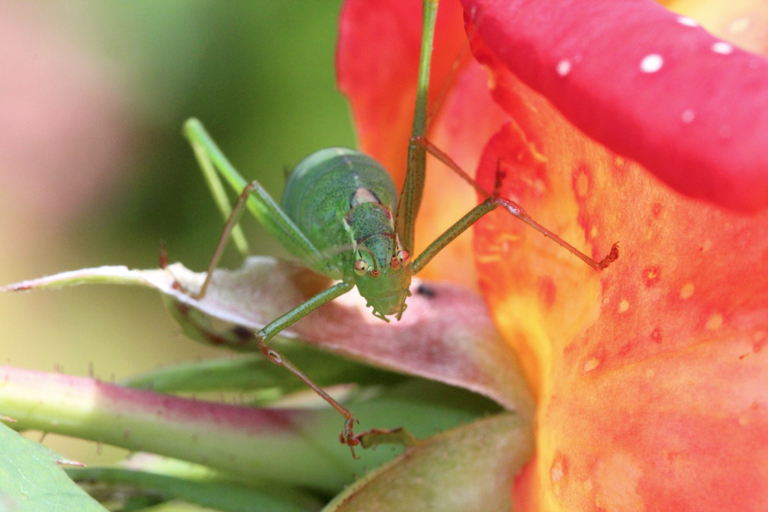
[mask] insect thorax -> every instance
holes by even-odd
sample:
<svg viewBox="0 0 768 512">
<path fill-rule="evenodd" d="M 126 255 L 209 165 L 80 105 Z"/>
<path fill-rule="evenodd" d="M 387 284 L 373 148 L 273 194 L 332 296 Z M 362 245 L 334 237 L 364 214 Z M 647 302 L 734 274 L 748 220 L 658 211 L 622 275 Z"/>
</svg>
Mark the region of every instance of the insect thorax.
<svg viewBox="0 0 768 512">
<path fill-rule="evenodd" d="M 390 212 L 396 208 L 397 193 L 391 178 L 380 164 L 363 153 L 346 148 L 330 148 L 313 153 L 298 164 L 287 181 L 282 200 L 283 209 L 312 243 L 332 260 L 333 266 L 340 268 L 343 264 L 351 273 L 351 265 L 354 260 L 354 238 L 345 222 L 351 211 L 367 204 L 377 204 Z M 359 229 L 368 233 L 372 221 L 382 216 L 374 214 L 372 218 L 354 213 L 349 220 L 353 225 L 353 232 Z"/>
</svg>

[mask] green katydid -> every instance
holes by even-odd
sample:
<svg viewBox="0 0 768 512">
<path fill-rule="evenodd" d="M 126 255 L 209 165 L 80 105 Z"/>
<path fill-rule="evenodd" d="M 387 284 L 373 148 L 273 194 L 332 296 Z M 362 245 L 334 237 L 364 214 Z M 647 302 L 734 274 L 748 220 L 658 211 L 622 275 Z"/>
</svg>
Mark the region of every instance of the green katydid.
<svg viewBox="0 0 768 512">
<path fill-rule="evenodd" d="M 372 158 L 355 150 L 340 148 L 323 149 L 303 159 L 289 175 L 280 207 L 256 181 L 248 183 L 236 171 L 196 119 L 187 120 L 184 129 L 219 206 L 227 221 L 197 298 L 202 298 L 230 236 L 242 241 L 237 222 L 245 207 L 249 208 L 264 227 L 303 265 L 338 282 L 266 325 L 255 337 L 255 346 L 274 363 L 288 368 L 346 418 L 339 440 L 352 448 L 360 442 L 353 433 L 354 415 L 268 345 L 270 339 L 311 312 L 356 287 L 378 318 L 388 321 L 387 316 L 394 315 L 399 320 L 405 310 L 412 275 L 417 274 L 436 254 L 484 215 L 500 206 L 570 251 L 595 269 L 602 269 L 618 257 L 617 245 L 600 263 L 584 254 L 534 221 L 514 202 L 484 191 L 445 154 L 426 139 L 427 111 L 427 94 L 433 38 L 438 0 L 424 0 L 422 36 L 417 95 L 406 177 L 399 199 L 395 186 L 386 170 Z M 415 258 L 410 257 L 414 242 L 414 226 L 423 193 L 427 152 L 433 154 L 478 190 L 486 199 L 466 214 Z M 231 210 L 217 171 L 241 195 Z"/>
</svg>

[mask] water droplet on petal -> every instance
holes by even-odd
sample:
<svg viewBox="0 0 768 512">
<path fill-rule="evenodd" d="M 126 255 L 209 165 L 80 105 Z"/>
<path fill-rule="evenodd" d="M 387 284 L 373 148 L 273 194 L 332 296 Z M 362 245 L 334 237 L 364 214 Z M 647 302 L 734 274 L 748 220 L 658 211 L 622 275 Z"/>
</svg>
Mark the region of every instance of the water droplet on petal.
<svg viewBox="0 0 768 512">
<path fill-rule="evenodd" d="M 689 282 L 685 284 L 684 284 L 680 291 L 680 298 L 683 299 L 687 299 L 691 297 L 694 293 L 695 289 L 694 283 Z"/>
<path fill-rule="evenodd" d="M 722 326 L 723 322 L 723 316 L 719 314 L 712 314 L 708 319 L 704 327 L 709 330 L 717 330 Z"/>
<path fill-rule="evenodd" d="M 618 309 L 619 313 L 623 313 L 629 310 L 630 306 L 630 304 L 628 300 L 624 299 L 622 299 L 619 305 Z"/>
<path fill-rule="evenodd" d="M 550 473 L 551 479 L 553 482 L 557 482 L 561 480 L 563 476 L 563 471 L 562 467 L 559 463 L 555 463 L 551 468 Z"/>
<path fill-rule="evenodd" d="M 641 60 L 640 67 L 641 71 L 648 73 L 653 73 L 658 71 L 662 68 L 663 64 L 663 57 L 658 54 L 649 54 Z"/>
<path fill-rule="evenodd" d="M 723 41 L 719 41 L 712 45 L 712 50 L 713 52 L 725 55 L 732 53 L 733 49 L 732 45 L 728 43 Z"/>
<path fill-rule="evenodd" d="M 681 113 L 681 121 L 684 123 L 688 124 L 692 122 L 695 118 L 695 112 L 691 109 L 687 109 Z"/>
<path fill-rule="evenodd" d="M 748 29 L 750 24 L 751 24 L 750 19 L 746 17 L 741 17 L 743 18 L 738 18 L 732 21 L 728 27 L 728 29 L 731 33 L 738 34 L 744 33 Z"/>
<path fill-rule="evenodd" d="M 677 19 L 677 22 L 685 26 L 692 27 L 696 27 L 699 25 L 697 21 L 691 18 L 683 16 L 679 16 Z"/>
<path fill-rule="evenodd" d="M 592 358 L 584 364 L 584 373 L 589 373 L 600 365 L 600 360 L 596 358 Z"/>
<path fill-rule="evenodd" d="M 562 59 L 557 65 L 556 71 L 558 75 L 563 77 L 568 75 L 571 71 L 572 65 L 570 61 L 566 59 Z"/>
</svg>

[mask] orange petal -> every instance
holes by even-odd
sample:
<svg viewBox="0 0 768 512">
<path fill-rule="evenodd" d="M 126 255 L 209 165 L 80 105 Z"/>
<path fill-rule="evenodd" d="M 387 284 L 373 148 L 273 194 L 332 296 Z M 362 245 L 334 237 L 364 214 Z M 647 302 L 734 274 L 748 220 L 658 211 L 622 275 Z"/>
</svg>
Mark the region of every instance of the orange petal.
<svg viewBox="0 0 768 512">
<path fill-rule="evenodd" d="M 621 159 L 582 135 L 546 102 L 506 73 L 495 74 L 495 97 L 519 122 L 507 125 L 488 143 L 477 178 L 486 186 L 492 183 L 499 165 L 508 175 L 500 193 L 520 202 L 534 218 L 592 256 L 601 258 L 615 240 L 621 243 L 621 258 L 599 274 L 502 210 L 489 215 L 476 228 L 477 259 L 482 289 L 508 341 L 518 350 L 539 403 L 537 455 L 514 485 L 518 510 L 641 511 L 659 510 L 694 511 L 753 510 L 768 501 L 768 374 L 768 351 L 762 350 L 768 334 L 768 215 L 739 216 L 671 192 L 637 165 Z M 497 70 L 491 56 L 485 64 Z"/>
</svg>

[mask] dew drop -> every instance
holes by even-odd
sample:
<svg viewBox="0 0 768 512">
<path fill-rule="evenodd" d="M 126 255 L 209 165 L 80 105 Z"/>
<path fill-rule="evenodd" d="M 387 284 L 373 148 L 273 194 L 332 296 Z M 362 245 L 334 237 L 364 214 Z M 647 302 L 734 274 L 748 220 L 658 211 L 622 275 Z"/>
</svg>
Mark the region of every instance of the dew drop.
<svg viewBox="0 0 768 512">
<path fill-rule="evenodd" d="M 559 76 L 564 77 L 568 75 L 572 69 L 572 65 L 570 61 L 566 59 L 562 59 L 557 65 L 556 71 Z"/>
<path fill-rule="evenodd" d="M 716 53 L 725 55 L 729 54 L 733 52 L 733 46 L 728 43 L 723 41 L 719 41 L 712 45 L 712 51 Z"/>
<path fill-rule="evenodd" d="M 593 370 L 599 366 L 600 362 L 600 360 L 596 358 L 592 358 L 584 364 L 584 372 L 587 373 Z"/>
<path fill-rule="evenodd" d="M 641 60 L 640 67 L 641 71 L 648 73 L 653 73 L 658 71 L 662 68 L 663 64 L 663 57 L 658 54 L 649 54 Z"/>
<path fill-rule="evenodd" d="M 709 330 L 716 330 L 721 327 L 723 323 L 723 319 L 722 315 L 718 314 L 712 314 L 708 319 L 704 327 Z"/>
<path fill-rule="evenodd" d="M 691 109 L 687 109 L 681 113 L 681 121 L 684 123 L 688 124 L 692 122 L 695 118 L 695 112 Z"/>
<path fill-rule="evenodd" d="M 679 16 L 676 21 L 682 25 L 690 27 L 696 27 L 699 25 L 697 21 L 691 18 L 683 16 Z"/>
<path fill-rule="evenodd" d="M 743 33 L 749 28 L 750 22 L 749 18 L 744 17 L 742 18 L 738 18 L 731 22 L 727 29 L 731 32 L 735 34 L 739 34 Z"/>
<path fill-rule="evenodd" d="M 563 476 L 563 471 L 561 465 L 558 463 L 554 463 L 550 471 L 550 475 L 551 479 L 553 482 L 557 482 L 561 480 Z"/>
</svg>

